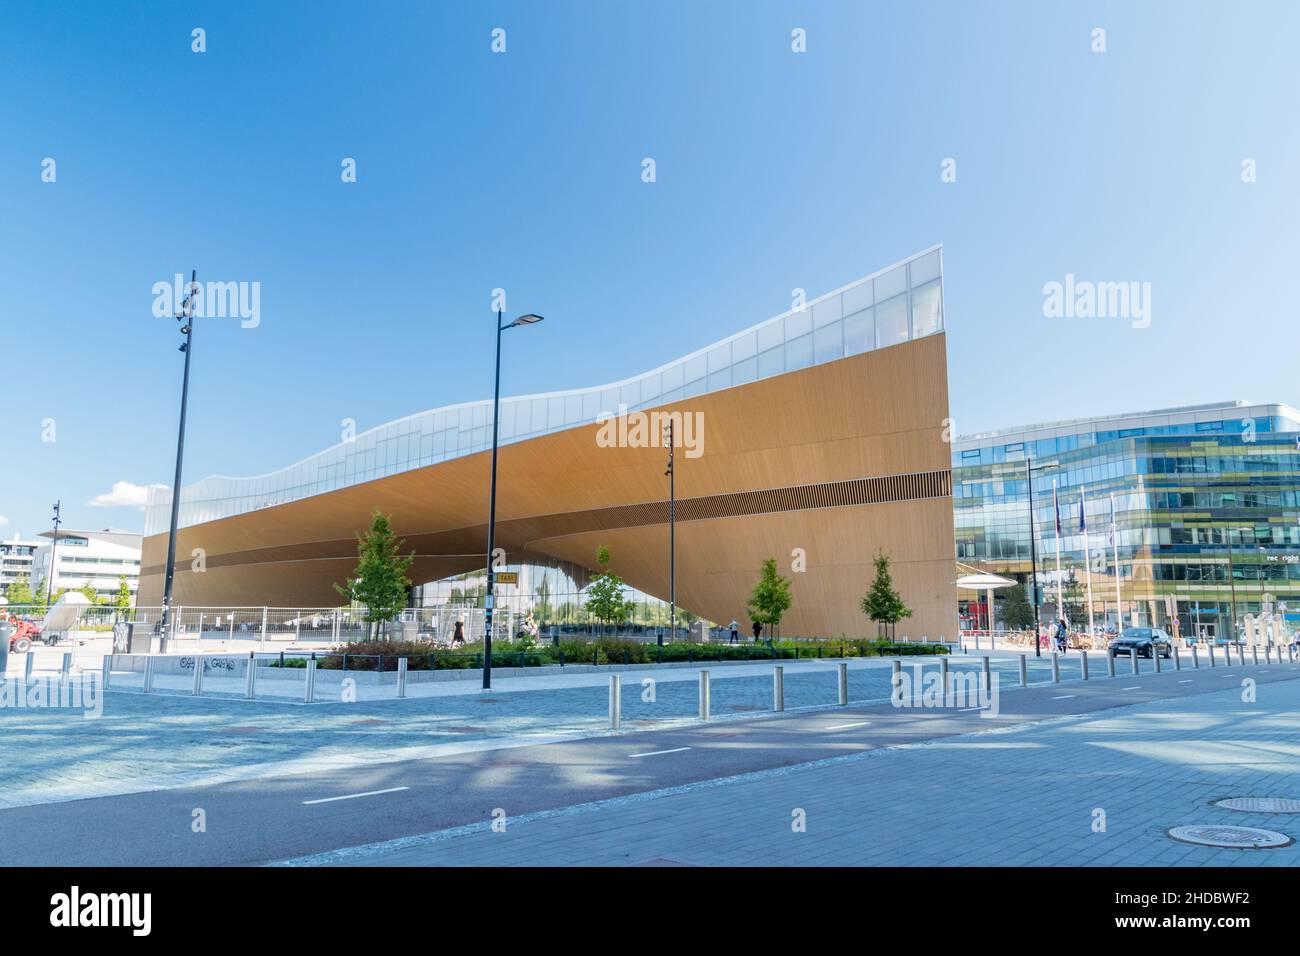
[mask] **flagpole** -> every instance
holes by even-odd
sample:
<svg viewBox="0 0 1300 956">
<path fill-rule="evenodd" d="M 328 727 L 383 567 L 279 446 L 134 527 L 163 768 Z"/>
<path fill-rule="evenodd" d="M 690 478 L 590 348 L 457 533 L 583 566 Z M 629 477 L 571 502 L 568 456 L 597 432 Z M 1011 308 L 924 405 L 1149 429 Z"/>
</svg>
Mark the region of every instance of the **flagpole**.
<svg viewBox="0 0 1300 956">
<path fill-rule="evenodd" d="M 1114 502 L 1114 494 L 1110 493 L 1110 510 L 1111 514 L 1110 533 L 1113 551 L 1113 567 L 1115 578 L 1115 588 L 1117 604 L 1117 636 L 1123 629 L 1120 569 L 1118 555 L 1118 539 L 1116 528 Z"/>
<path fill-rule="evenodd" d="M 1093 635 L 1094 624 L 1093 613 L 1093 599 L 1089 542 L 1085 513 L 1085 493 L 1081 487 L 1080 510 L 1080 524 L 1083 535 L 1084 554 L 1088 608 L 1088 619 L 1089 637 Z"/>
<path fill-rule="evenodd" d="M 1057 480 L 1053 478 L 1053 495 L 1055 518 L 1057 587 L 1058 595 L 1058 620 L 1064 620 L 1063 603 L 1063 583 L 1061 575 L 1061 527 L 1057 489 Z"/>
</svg>

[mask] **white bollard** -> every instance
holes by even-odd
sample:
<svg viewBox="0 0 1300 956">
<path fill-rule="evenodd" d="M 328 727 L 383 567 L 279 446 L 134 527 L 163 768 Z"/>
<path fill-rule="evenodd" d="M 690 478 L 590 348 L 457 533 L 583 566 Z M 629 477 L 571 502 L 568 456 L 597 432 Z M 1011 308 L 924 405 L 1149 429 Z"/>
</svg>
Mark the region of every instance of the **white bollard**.
<svg viewBox="0 0 1300 956">
<path fill-rule="evenodd" d="M 152 692 L 153 674 L 153 663 L 154 659 L 152 655 L 147 655 L 144 662 L 143 683 L 142 682 L 143 692 L 147 694 Z"/>
<path fill-rule="evenodd" d="M 710 692 L 709 677 L 710 673 L 707 669 L 699 671 L 699 719 L 703 721 L 709 720 L 710 710 Z"/>
<path fill-rule="evenodd" d="M 784 710 L 784 694 L 783 665 L 774 665 L 773 679 L 774 711 L 780 712 Z"/>
<path fill-rule="evenodd" d="M 848 687 L 847 662 L 841 662 L 837 664 L 838 674 L 838 702 L 840 706 L 846 706 L 848 703 Z"/>
<path fill-rule="evenodd" d="M 610 730 L 619 730 L 621 725 L 621 675 L 612 673 L 609 678 L 608 707 Z"/>
<path fill-rule="evenodd" d="M 397 698 L 406 698 L 406 689 L 408 662 L 408 658 L 402 657 L 398 659 L 397 678 Z"/>
<path fill-rule="evenodd" d="M 1084 681 L 1089 681 L 1089 672 L 1088 651 L 1085 649 L 1081 649 L 1081 676 Z"/>
<path fill-rule="evenodd" d="M 245 698 L 251 700 L 256 698 L 256 682 L 257 666 L 254 652 L 250 651 L 246 671 L 246 683 Z"/>
<path fill-rule="evenodd" d="M 1059 653 L 1053 650 L 1051 657 L 1051 661 L 1052 679 L 1053 683 L 1060 683 Z"/>
<path fill-rule="evenodd" d="M 203 675 L 203 669 L 204 659 L 202 655 L 195 654 L 194 659 L 194 670 L 192 682 L 192 696 L 201 696 L 201 691 Z"/>
<path fill-rule="evenodd" d="M 1025 654 L 1019 654 L 1019 677 L 1021 687 L 1027 686 L 1027 658 Z"/>
<path fill-rule="evenodd" d="M 314 686 L 316 671 L 316 661 L 312 659 L 307 662 L 307 665 L 304 686 L 304 703 L 312 703 L 314 699 Z"/>
</svg>

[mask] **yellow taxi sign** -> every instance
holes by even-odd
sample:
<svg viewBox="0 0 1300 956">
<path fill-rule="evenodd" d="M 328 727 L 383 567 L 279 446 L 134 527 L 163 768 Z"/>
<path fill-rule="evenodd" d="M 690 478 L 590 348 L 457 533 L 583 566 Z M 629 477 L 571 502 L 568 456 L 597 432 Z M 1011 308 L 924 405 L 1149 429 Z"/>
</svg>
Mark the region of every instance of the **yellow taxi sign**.
<svg viewBox="0 0 1300 956">
<path fill-rule="evenodd" d="M 495 572 L 494 577 L 495 583 L 500 584 L 505 584 L 518 585 L 518 572 Z"/>
</svg>

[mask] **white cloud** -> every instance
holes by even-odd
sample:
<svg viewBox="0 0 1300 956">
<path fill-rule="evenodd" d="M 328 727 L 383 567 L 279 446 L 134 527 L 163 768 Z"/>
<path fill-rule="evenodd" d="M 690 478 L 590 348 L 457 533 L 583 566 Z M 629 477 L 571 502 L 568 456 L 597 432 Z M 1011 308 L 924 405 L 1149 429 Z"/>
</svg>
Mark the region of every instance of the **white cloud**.
<svg viewBox="0 0 1300 956">
<path fill-rule="evenodd" d="M 168 486 L 161 484 L 147 485 L 141 485 L 126 481 L 118 481 L 113 484 L 111 491 L 95 496 L 85 504 L 90 507 L 131 507 L 143 510 L 145 506 L 147 494 L 150 488 L 166 489 Z"/>
<path fill-rule="evenodd" d="M 0 515 L 0 526 L 5 526 L 9 524 L 8 519 L 5 515 Z"/>
</svg>

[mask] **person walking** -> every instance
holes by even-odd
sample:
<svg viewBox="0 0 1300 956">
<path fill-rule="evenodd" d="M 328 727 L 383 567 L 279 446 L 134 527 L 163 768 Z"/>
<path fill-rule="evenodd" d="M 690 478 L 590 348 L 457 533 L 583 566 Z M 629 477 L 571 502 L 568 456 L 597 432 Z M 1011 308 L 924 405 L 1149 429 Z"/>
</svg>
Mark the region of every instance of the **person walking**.
<svg viewBox="0 0 1300 956">
<path fill-rule="evenodd" d="M 730 639 L 729 643 L 733 644 L 738 643 L 738 623 L 734 618 L 730 624 Z"/>
<path fill-rule="evenodd" d="M 1055 638 L 1058 651 L 1063 654 L 1066 652 L 1068 644 L 1068 625 L 1064 618 L 1061 618 L 1057 621 Z"/>
<path fill-rule="evenodd" d="M 758 621 L 754 621 L 752 625 L 752 630 L 755 642 L 759 641 L 763 626 L 762 623 Z"/>
</svg>

